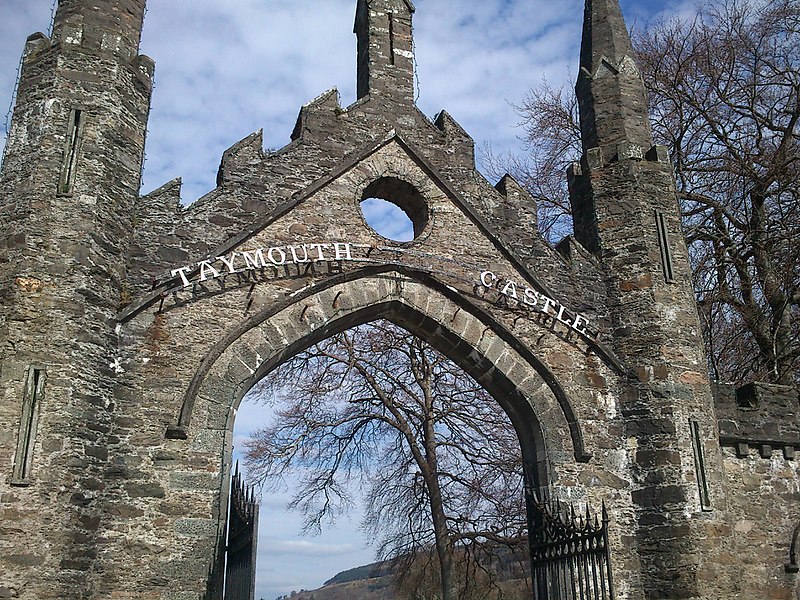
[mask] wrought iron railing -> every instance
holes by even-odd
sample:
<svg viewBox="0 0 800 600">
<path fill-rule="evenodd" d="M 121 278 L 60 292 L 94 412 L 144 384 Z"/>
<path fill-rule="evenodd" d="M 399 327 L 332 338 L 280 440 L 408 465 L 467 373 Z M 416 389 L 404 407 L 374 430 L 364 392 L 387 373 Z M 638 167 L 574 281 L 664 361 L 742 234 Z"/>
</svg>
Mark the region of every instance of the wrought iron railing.
<svg viewBox="0 0 800 600">
<path fill-rule="evenodd" d="M 225 578 L 225 600 L 254 600 L 258 525 L 258 506 L 253 489 L 247 486 L 239 472 L 238 462 L 232 480 L 229 508 Z"/>
<path fill-rule="evenodd" d="M 534 516 L 531 537 L 532 579 L 535 600 L 614 600 L 614 589 L 608 542 L 608 514 L 603 503 L 601 519 L 592 515 L 588 506 L 583 514 L 571 505 L 563 505 L 559 502 L 542 502 L 537 500 L 533 502 Z"/>
</svg>

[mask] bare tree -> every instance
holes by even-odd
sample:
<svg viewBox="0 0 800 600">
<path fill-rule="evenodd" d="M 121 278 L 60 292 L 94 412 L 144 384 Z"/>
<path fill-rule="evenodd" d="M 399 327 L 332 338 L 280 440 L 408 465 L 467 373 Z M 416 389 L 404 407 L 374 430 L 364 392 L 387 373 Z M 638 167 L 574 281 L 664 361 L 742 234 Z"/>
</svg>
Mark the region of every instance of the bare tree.
<svg viewBox="0 0 800 600">
<path fill-rule="evenodd" d="M 464 557 L 503 544 L 517 550 L 527 544 L 521 455 L 516 434 L 499 404 L 460 368 L 417 338 L 390 323 L 379 321 L 338 334 L 289 360 L 263 383 L 258 395 L 273 397 L 278 409 L 273 423 L 253 435 L 246 446 L 246 462 L 253 479 L 272 486 L 289 472 L 301 473 L 301 483 L 289 505 L 304 512 L 306 529 L 316 530 L 351 506 L 353 488 L 361 488 L 366 498 L 364 530 L 377 542 L 380 558 L 403 557 L 419 566 L 424 556 L 435 556 L 439 600 L 464 599 L 480 578 L 465 576 L 458 562 Z"/>
<path fill-rule="evenodd" d="M 714 379 L 739 383 L 755 379 L 784 384 L 797 384 L 800 370 L 800 173 L 798 151 L 798 126 L 800 107 L 800 4 L 796 0 L 728 0 L 703 6 L 695 19 L 661 21 L 633 38 L 649 97 L 656 140 L 670 148 L 682 208 L 685 234 L 689 246 L 698 303 L 704 323 L 710 370 Z M 567 194 L 561 167 L 581 154 L 574 97 L 542 86 L 520 107 L 529 143 L 535 150 L 526 175 L 518 175 L 547 206 L 566 210 Z"/>
<path fill-rule="evenodd" d="M 539 231 L 549 242 L 557 242 L 572 230 L 571 209 L 565 173 L 568 166 L 580 158 L 581 138 L 577 100 L 574 94 L 563 89 L 551 87 L 546 80 L 540 86 L 531 90 L 521 104 L 514 107 L 522 117 L 526 152 L 524 156 L 495 156 L 488 147 L 483 152 L 483 161 L 489 176 L 499 180 L 506 173 L 513 175 L 531 194 L 537 203 Z"/>
</svg>

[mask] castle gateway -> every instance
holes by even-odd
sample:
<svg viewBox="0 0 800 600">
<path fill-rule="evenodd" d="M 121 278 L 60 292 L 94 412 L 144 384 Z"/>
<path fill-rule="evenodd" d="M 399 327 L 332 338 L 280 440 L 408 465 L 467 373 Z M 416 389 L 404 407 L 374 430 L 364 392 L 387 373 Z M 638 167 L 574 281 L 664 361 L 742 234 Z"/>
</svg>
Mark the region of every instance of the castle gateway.
<svg viewBox="0 0 800 600">
<path fill-rule="evenodd" d="M 569 172 L 575 234 L 553 249 L 538 234 L 535 202 L 511 176 L 492 186 L 476 171 L 472 139 L 446 111 L 431 122 L 414 104 L 412 6 L 409 0 L 357 0 L 355 32 L 358 38 L 358 100 L 343 108 L 334 90 L 302 107 L 289 145 L 267 153 L 257 133 L 234 145 L 223 155 L 216 189 L 184 209 L 177 180 L 143 197 L 138 193 L 155 63 L 138 51 L 146 0 L 59 0 L 51 38 L 35 33 L 27 42 L 0 187 L 0 282 L 3 310 L 0 320 L 0 470 L 0 598 L 182 600 L 217 597 L 211 582 L 226 523 L 233 419 L 239 402 L 256 381 L 294 354 L 340 330 L 379 318 L 391 320 L 441 350 L 477 379 L 503 406 L 519 433 L 530 496 L 558 499 L 608 510 L 609 569 L 616 599 L 796 599 L 799 585 L 792 536 L 800 518 L 796 391 L 764 386 L 711 395 L 670 163 L 650 133 L 645 92 L 617 0 L 587 0 L 578 85 L 585 156 Z M 399 205 L 414 223 L 414 241 L 393 244 L 373 231 L 360 215 L 360 201 L 377 196 Z M 545 580 L 538 597 L 568 598 Z"/>
</svg>

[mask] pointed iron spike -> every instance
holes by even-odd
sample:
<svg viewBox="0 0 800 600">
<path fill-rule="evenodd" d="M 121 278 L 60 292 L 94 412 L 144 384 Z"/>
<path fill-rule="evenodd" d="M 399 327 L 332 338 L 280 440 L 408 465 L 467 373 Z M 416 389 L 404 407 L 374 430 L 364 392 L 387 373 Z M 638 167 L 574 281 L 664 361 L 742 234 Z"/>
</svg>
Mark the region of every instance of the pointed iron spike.
<svg viewBox="0 0 800 600">
<path fill-rule="evenodd" d="M 237 459 L 235 466 L 235 472 L 234 476 L 237 477 L 239 476 L 239 460 Z"/>
</svg>

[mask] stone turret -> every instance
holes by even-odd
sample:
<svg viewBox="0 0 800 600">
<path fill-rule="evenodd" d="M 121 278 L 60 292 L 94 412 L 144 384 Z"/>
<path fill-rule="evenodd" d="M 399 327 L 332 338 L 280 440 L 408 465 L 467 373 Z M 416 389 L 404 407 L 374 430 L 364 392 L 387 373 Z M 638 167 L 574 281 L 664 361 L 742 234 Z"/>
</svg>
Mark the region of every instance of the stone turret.
<svg viewBox="0 0 800 600">
<path fill-rule="evenodd" d="M 656 155 L 649 119 L 646 90 L 635 59 L 631 41 L 617 0 L 586 0 L 579 72 L 576 88 L 580 114 L 581 134 L 585 165 L 590 168 L 601 167 L 616 161 L 640 160 L 646 157 L 666 161 L 666 154 Z M 596 253 L 601 252 L 601 241 L 597 227 L 599 212 L 590 193 L 576 189 L 571 193 L 576 238 L 589 250 Z M 580 186 L 576 178 L 572 178 L 575 186 Z"/>
<path fill-rule="evenodd" d="M 354 31 L 357 36 L 358 59 L 357 90 L 358 98 L 375 95 L 389 97 L 401 102 L 414 103 L 414 54 L 412 36 L 412 19 L 415 9 L 410 0 L 358 0 Z"/>
<path fill-rule="evenodd" d="M 569 175 L 576 239 L 601 260 L 612 324 L 611 338 L 615 350 L 629 368 L 627 388 L 622 405 L 635 480 L 631 494 L 639 523 L 636 536 L 644 590 L 647 598 L 694 598 L 703 596 L 702 557 L 705 553 L 703 529 L 715 523 L 714 505 L 724 502 L 720 452 L 715 442 L 716 424 L 693 293 L 687 249 L 682 234 L 679 209 L 671 166 L 665 149 L 654 146 L 649 122 L 645 88 L 617 0 L 587 0 L 577 89 L 584 152 L 580 163 L 572 166 Z M 693 462 L 681 458 L 694 455 L 699 458 Z"/>
<path fill-rule="evenodd" d="M 25 590 L 24 598 L 90 598 L 93 562 L 99 553 L 97 536 L 102 518 L 101 499 L 113 411 L 116 344 L 113 316 L 127 297 L 126 269 L 140 182 L 154 65 L 149 58 L 137 55 L 146 0 L 60 0 L 55 16 L 52 40 L 41 34 L 30 35 L 25 46 L 17 98 L 0 178 L 0 286 L 3 309 L 0 319 L 0 432 L 0 464 L 9 466 L 10 493 L 3 493 L 4 513 L 25 535 L 16 548 L 18 558 L 0 568 L 0 589 Z M 36 566 L 37 578 L 29 578 L 31 564 Z"/>
</svg>

